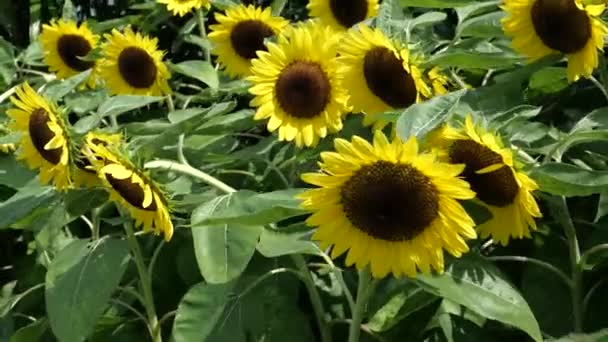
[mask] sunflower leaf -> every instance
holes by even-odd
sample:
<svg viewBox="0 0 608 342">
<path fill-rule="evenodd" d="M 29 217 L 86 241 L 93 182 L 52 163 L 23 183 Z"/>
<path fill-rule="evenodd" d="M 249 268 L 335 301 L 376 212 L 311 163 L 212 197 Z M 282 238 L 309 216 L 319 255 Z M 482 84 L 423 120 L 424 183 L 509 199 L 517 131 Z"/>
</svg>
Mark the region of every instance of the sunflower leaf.
<svg viewBox="0 0 608 342">
<path fill-rule="evenodd" d="M 211 88 L 216 89 L 219 87 L 219 77 L 217 72 L 209 62 L 205 61 L 193 60 L 185 61 L 178 64 L 172 64 L 170 65 L 175 72 L 179 73 L 188 77 L 194 78 L 206 84 Z"/>
<path fill-rule="evenodd" d="M 570 197 L 575 196 L 587 196 L 608 191 L 608 171 L 599 171 L 584 169 L 574 165 L 562 163 L 547 163 L 531 170 L 531 177 L 536 180 L 542 191 L 550 194 Z"/>
<path fill-rule="evenodd" d="M 402 6 L 412 7 L 433 8 L 454 8 L 464 6 L 475 2 L 477 0 L 399 0 Z"/>
<path fill-rule="evenodd" d="M 528 304 L 515 287 L 510 284 L 498 268 L 476 255 L 469 254 L 449 265 L 442 275 L 431 275 L 421 274 L 417 276 L 415 280 L 424 290 L 441 297 L 445 298 L 470 309 L 483 317 L 501 322 L 518 328 L 525 332 L 536 341 L 543 341 L 539 326 Z"/>
</svg>

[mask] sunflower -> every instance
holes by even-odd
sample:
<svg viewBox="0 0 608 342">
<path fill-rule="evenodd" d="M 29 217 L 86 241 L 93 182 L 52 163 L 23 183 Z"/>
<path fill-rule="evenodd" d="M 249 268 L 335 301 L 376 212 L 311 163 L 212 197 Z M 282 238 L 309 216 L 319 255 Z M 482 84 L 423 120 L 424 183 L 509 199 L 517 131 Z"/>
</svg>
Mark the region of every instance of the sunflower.
<svg viewBox="0 0 608 342">
<path fill-rule="evenodd" d="M 532 194 L 538 187 L 536 183 L 522 171 L 515 167 L 513 153 L 511 149 L 503 147 L 500 137 L 475 124 L 470 115 L 466 117 L 464 127 L 456 128 L 449 126 L 443 127 L 435 137 L 434 145 L 443 148 L 445 157 L 450 163 L 464 164 L 465 168 L 462 175 L 476 193 L 476 199 L 492 213 L 493 218 L 485 223 L 481 224 L 478 228 L 481 237 L 485 238 L 489 236 L 503 245 L 507 244 L 510 238 L 517 238 L 530 237 L 530 231 L 538 229 L 534 219 L 542 216 L 540 210 Z"/>
<path fill-rule="evenodd" d="M 173 234 L 173 226 L 168 206 L 168 200 L 156 183 L 126 158 L 121 155 L 113 145 L 94 144 L 90 146 L 94 155 L 89 155 L 89 160 L 103 184 L 110 191 L 110 199 L 119 204 L 126 209 L 135 221 L 135 227 L 142 227 L 144 231 L 154 230 L 157 235 L 163 233 L 166 241 L 170 240 Z"/>
<path fill-rule="evenodd" d="M 280 17 L 273 17 L 270 6 L 263 10 L 252 5 L 247 6 L 241 5 L 227 9 L 225 14 L 216 14 L 215 17 L 218 24 L 210 26 L 211 31 L 208 36 L 210 40 L 214 45 L 212 53 L 218 56 L 218 60 L 225 68 L 227 74 L 234 77 L 246 76 L 250 75 L 251 59 L 256 58 L 256 51 L 266 51 L 264 40 L 275 35 L 288 25 L 288 21 Z"/>
<path fill-rule="evenodd" d="M 73 181 L 75 186 L 92 187 L 101 185 L 101 183 L 94 168 L 88 159 L 92 158 L 99 159 L 93 151 L 94 151 L 97 145 L 106 146 L 120 147 L 123 142 L 123 138 L 121 134 L 112 134 L 101 132 L 88 132 L 84 138 L 84 142 L 80 150 L 80 157 L 75 160 L 75 164 L 76 168 L 74 172 Z"/>
<path fill-rule="evenodd" d="M 554 53 L 562 53 L 566 55 L 568 60 L 567 76 L 570 82 L 578 80 L 580 76 L 589 77 L 598 64 L 598 56 L 597 49 L 602 50 L 604 42 L 603 37 L 608 31 L 607 26 L 597 17 L 604 11 L 605 5 L 585 5 L 579 0 L 506 0 L 502 8 L 508 13 L 502 22 L 503 29 L 507 35 L 511 36 L 514 49 L 523 54 L 533 61 Z"/>
<path fill-rule="evenodd" d="M 33 90 L 27 82 L 20 87 L 16 89 L 16 96 L 11 97 L 11 101 L 16 108 L 8 109 L 6 114 L 14 120 L 9 126 L 13 131 L 21 133 L 21 138 L 19 142 L 19 150 L 17 159 L 22 160 L 32 169 L 38 169 L 41 184 L 54 184 L 58 190 L 66 190 L 71 183 L 70 166 L 70 152 L 69 139 L 64 120 L 55 104 L 48 101 Z"/>
<path fill-rule="evenodd" d="M 267 43 L 268 51 L 258 51 L 258 58 L 252 60 L 251 76 L 247 77 L 253 84 L 249 92 L 256 96 L 251 102 L 252 106 L 258 107 L 254 119 L 259 120 L 268 119 L 267 129 L 272 132 L 278 129 L 279 140 L 295 141 L 297 146 L 313 146 L 329 132 L 336 132 L 342 129 L 342 120 L 347 112 L 347 94 L 337 73 L 336 51 L 338 40 L 330 28 L 311 22 L 290 27 L 284 34 L 279 36 L 277 43 Z"/>
<path fill-rule="evenodd" d="M 96 47 L 99 37 L 92 33 L 85 22 L 78 26 L 76 22 L 72 21 L 59 20 L 53 21 L 50 25 L 44 24 L 40 35 L 40 39 L 43 49 L 45 61 L 51 71 L 56 73 L 57 78 L 62 79 L 68 78 L 89 69 L 94 69 L 95 65 L 94 61 L 88 61 L 81 59 Z M 90 86 L 94 85 L 95 80 L 93 75 L 91 75 L 88 82 Z"/>
<path fill-rule="evenodd" d="M 310 0 L 307 6 L 311 17 L 318 17 L 324 25 L 328 25 L 337 30 L 342 31 L 346 30 L 358 23 L 377 15 L 379 6 L 378 0 Z"/>
<path fill-rule="evenodd" d="M 403 144 L 397 137 L 390 143 L 381 131 L 377 129 L 374 136 L 373 145 L 355 135 L 351 142 L 341 139 L 335 139 L 334 144 L 337 152 L 325 152 L 321 154 L 322 161 L 320 165 L 324 173 L 307 173 L 302 176 L 303 180 L 320 188 L 308 190 L 299 195 L 303 207 L 315 213 L 307 219 L 307 224 L 320 227 L 312 238 L 319 240 L 322 248 L 332 247 L 331 255 L 334 259 L 348 250 L 346 261 L 347 266 L 354 264 L 360 269 L 370 264 L 373 277 L 381 278 L 391 272 L 396 276 L 405 275 L 412 277 L 419 271 L 429 273 L 432 269 L 442 273 L 444 266 L 443 249 L 458 258 L 469 249 L 464 239 L 476 238 L 474 223 L 457 200 L 470 199 L 475 196 L 465 181 L 457 177 L 465 166 L 438 162 L 432 154 L 418 152 L 417 138 L 413 137 Z"/>
<path fill-rule="evenodd" d="M 170 73 L 162 60 L 164 55 L 162 51 L 157 50 L 157 39 L 144 36 L 139 33 L 135 33 L 128 26 L 123 33 L 113 29 L 111 34 L 104 35 L 107 41 L 102 46 L 104 58 L 99 63 L 99 74 L 104 79 L 111 94 L 126 94 L 158 96 L 171 93 L 167 80 L 171 77 Z"/>
<path fill-rule="evenodd" d="M 392 109 L 405 108 L 415 103 L 432 96 L 431 88 L 425 82 L 421 71 L 413 61 L 407 49 L 399 49 L 378 29 L 372 29 L 365 25 L 360 25 L 358 30 L 353 29 L 347 33 L 341 42 L 339 50 L 340 72 L 344 79 L 344 84 L 350 93 L 349 102 L 355 112 L 365 112 L 364 125 L 374 124 L 376 129 L 384 127 L 387 123 L 385 120 L 379 119 L 377 115 Z"/>
<path fill-rule="evenodd" d="M 171 11 L 175 15 L 177 15 L 181 17 L 184 16 L 190 12 L 195 9 L 205 8 L 206 9 L 210 8 L 210 0 L 157 0 L 157 2 L 161 4 L 166 4 L 167 10 Z"/>
</svg>

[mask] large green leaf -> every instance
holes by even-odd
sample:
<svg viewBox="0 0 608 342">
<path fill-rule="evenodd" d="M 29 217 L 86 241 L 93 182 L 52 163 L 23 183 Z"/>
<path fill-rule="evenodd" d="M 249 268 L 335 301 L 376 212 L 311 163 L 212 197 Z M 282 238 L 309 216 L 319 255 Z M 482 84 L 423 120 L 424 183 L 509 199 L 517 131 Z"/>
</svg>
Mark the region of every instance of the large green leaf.
<svg viewBox="0 0 608 342">
<path fill-rule="evenodd" d="M 435 55 L 430 59 L 428 63 L 434 65 L 438 65 L 446 67 L 456 67 L 468 69 L 505 69 L 513 67 L 516 64 L 522 60 L 519 57 L 513 56 L 502 52 L 486 53 L 471 51 L 450 51 Z"/>
<path fill-rule="evenodd" d="M 6 228 L 10 225 L 25 217 L 35 210 L 44 206 L 52 201 L 55 195 L 53 188 L 40 186 L 37 179 L 33 179 L 30 183 L 19 190 L 19 191 L 6 201 L 0 203 L 0 229 Z"/>
<path fill-rule="evenodd" d="M 450 264 L 442 275 L 429 275 L 421 274 L 417 276 L 416 280 L 425 290 L 438 296 L 443 297 L 464 306 L 489 319 L 496 320 L 523 330 L 536 341 L 542 341 L 541 333 L 537 322 L 529 306 L 517 290 L 507 281 L 505 277 L 495 266 L 475 255 L 470 254 Z"/>
<path fill-rule="evenodd" d="M 18 188 L 23 186 L 29 182 L 35 177 L 36 173 L 30 170 L 12 156 L 0 154 L 0 184 L 8 186 L 14 188 Z"/>
<path fill-rule="evenodd" d="M 410 136 L 415 136 L 420 139 L 429 132 L 445 121 L 448 116 L 454 111 L 458 105 L 460 99 L 466 92 L 466 90 L 461 90 L 441 96 L 439 96 L 425 102 L 413 105 L 404 110 L 400 115 L 396 125 L 397 134 L 406 141 Z"/>
<path fill-rule="evenodd" d="M 129 251 L 126 241 L 108 238 L 95 241 L 79 240 L 73 242 L 62 250 L 56 257 L 51 264 L 46 275 L 46 286 L 45 291 L 46 307 L 52 330 L 59 340 L 63 342 L 82 342 L 92 333 L 98 319 L 104 311 L 112 293 L 118 285 L 129 261 Z"/>
<path fill-rule="evenodd" d="M 255 251 L 258 239 L 262 232 L 263 226 L 247 226 L 235 223 L 213 224 L 202 223 L 217 212 L 228 208 L 236 195 L 228 194 L 216 198 L 196 208 L 192 214 L 191 222 L 193 239 L 196 258 L 202 275 L 208 283 L 225 283 L 239 276 L 245 269 Z"/>
<path fill-rule="evenodd" d="M 197 79 L 207 85 L 211 88 L 217 89 L 219 85 L 219 80 L 218 73 L 210 63 L 206 61 L 190 60 L 191 61 L 186 61 L 176 64 L 171 65 L 174 71 L 183 75 Z"/>
<path fill-rule="evenodd" d="M 475 0 L 399 0 L 402 6 L 418 7 L 431 8 L 454 8 L 467 5 L 475 2 Z"/>
<path fill-rule="evenodd" d="M 41 319 L 21 328 L 14 333 L 10 338 L 9 342 L 35 342 L 39 341 L 47 329 L 48 327 L 48 321 L 45 319 Z"/>
<path fill-rule="evenodd" d="M 531 176 L 536 180 L 542 191 L 555 195 L 570 196 L 585 196 L 608 191 L 608 171 L 599 171 L 584 169 L 574 165 L 562 163 L 546 163 L 531 170 Z"/>
<path fill-rule="evenodd" d="M 175 342 L 201 342 L 206 341 L 221 317 L 230 299 L 230 295 L 234 285 L 233 283 L 219 284 L 209 284 L 201 283 L 194 286 L 188 291 L 179 304 L 175 318 L 172 334 Z"/>
<path fill-rule="evenodd" d="M 263 256 L 270 258 L 297 253 L 304 254 L 310 254 L 317 255 L 321 254 L 321 250 L 319 248 L 314 242 L 310 241 L 310 232 L 306 232 L 286 233 L 268 229 L 264 229 L 261 235 L 257 249 Z"/>
<path fill-rule="evenodd" d="M 67 79 L 59 80 L 55 80 L 49 83 L 44 90 L 44 95 L 56 101 L 61 99 L 69 93 L 88 79 L 92 71 L 89 69 L 73 76 Z"/>
<path fill-rule="evenodd" d="M 263 225 L 276 222 L 291 217 L 301 215 L 307 213 L 300 206 L 300 201 L 294 197 L 301 192 L 301 189 L 291 189 L 287 190 L 282 190 L 266 193 L 257 193 L 246 190 L 239 191 L 232 195 L 228 205 L 221 207 L 216 210 L 204 220 L 199 223 L 203 224 L 226 224 L 224 223 L 247 225 Z"/>
<path fill-rule="evenodd" d="M 463 37 L 468 36 L 488 38 L 499 36 L 502 34 L 501 20 L 504 16 L 504 12 L 500 11 L 493 12 L 478 16 L 464 22 L 457 27 L 457 34 Z"/>
</svg>

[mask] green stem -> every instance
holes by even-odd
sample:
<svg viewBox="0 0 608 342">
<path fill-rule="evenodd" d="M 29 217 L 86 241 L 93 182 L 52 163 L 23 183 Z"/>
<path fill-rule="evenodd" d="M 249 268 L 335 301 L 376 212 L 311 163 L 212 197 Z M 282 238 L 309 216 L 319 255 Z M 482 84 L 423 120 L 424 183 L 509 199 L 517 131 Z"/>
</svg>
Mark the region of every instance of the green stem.
<svg viewBox="0 0 608 342">
<path fill-rule="evenodd" d="M 92 210 L 92 240 L 94 241 L 99 239 L 100 237 L 100 218 L 101 208 L 96 208 Z"/>
<path fill-rule="evenodd" d="M 187 165 L 182 164 L 167 160 L 157 160 L 145 164 L 144 168 L 151 169 L 161 169 L 179 172 L 196 178 L 204 182 L 209 185 L 214 187 L 223 192 L 228 193 L 236 192 L 236 189 L 233 188 L 214 177 L 204 172 Z"/>
<path fill-rule="evenodd" d="M 205 20 L 203 10 L 199 8 L 196 11 L 197 20 L 200 32 L 200 35 L 203 41 L 207 41 L 207 35 L 205 27 Z M 211 58 L 210 51 L 207 47 L 204 50 L 204 56 L 206 61 L 211 62 Z"/>
<path fill-rule="evenodd" d="M 575 227 L 571 218 L 565 197 L 561 196 L 553 206 L 555 219 L 562 225 L 568 242 L 569 250 L 569 255 L 571 266 L 571 280 L 572 284 L 571 289 L 572 304 L 574 320 L 574 332 L 579 333 L 583 331 L 583 299 L 581 255 Z"/>
<path fill-rule="evenodd" d="M 303 276 L 303 281 L 307 289 L 314 310 L 321 336 L 321 342 L 332 342 L 332 337 L 328 323 L 325 318 L 325 312 L 321 297 L 315 285 L 305 260 L 303 256 L 298 254 L 291 255 L 291 256 L 294 263 Z"/>
<path fill-rule="evenodd" d="M 372 279 L 371 272 L 369 267 L 365 267 L 364 269 L 360 270 L 359 275 L 358 285 L 354 312 L 352 314 L 352 320 L 349 329 L 349 335 L 348 342 L 358 342 L 360 337 L 361 325 L 366 309 L 368 301 L 375 287 L 375 283 Z"/>
<path fill-rule="evenodd" d="M 521 256 L 494 256 L 486 258 L 489 260 L 494 261 L 510 261 L 526 263 L 534 264 L 543 268 L 553 273 L 561 279 L 568 287 L 572 288 L 572 282 L 568 275 L 563 272 L 558 268 L 547 262 L 540 260 L 532 258 Z"/>
<path fill-rule="evenodd" d="M 148 323 L 152 331 L 153 339 L 154 342 L 162 342 L 161 328 L 159 324 L 153 299 L 152 287 L 150 274 L 145 264 L 141 250 L 134 233 L 131 222 L 124 223 L 128 243 L 134 259 L 138 273 L 143 294 L 144 305 L 148 319 Z"/>
</svg>

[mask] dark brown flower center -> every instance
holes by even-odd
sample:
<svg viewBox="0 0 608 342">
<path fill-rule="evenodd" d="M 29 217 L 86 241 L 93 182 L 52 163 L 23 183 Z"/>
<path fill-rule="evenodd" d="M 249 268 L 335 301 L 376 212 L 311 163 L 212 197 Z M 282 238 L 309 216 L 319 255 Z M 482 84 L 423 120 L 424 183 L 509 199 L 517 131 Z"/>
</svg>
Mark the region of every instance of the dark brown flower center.
<svg viewBox="0 0 608 342">
<path fill-rule="evenodd" d="M 315 63 L 302 61 L 296 61 L 285 68 L 281 73 L 276 83 L 276 97 L 278 102 L 281 107 L 288 115 L 299 118 L 312 118 L 317 116 L 324 110 L 330 99 L 331 85 L 327 75 L 319 65 Z"/>
<path fill-rule="evenodd" d="M 154 83 L 157 76 L 157 67 L 152 57 L 144 50 L 140 48 L 131 46 L 123 49 L 118 58 L 118 66 L 120 73 L 125 81 L 134 88 L 150 88 Z"/>
<path fill-rule="evenodd" d="M 47 126 L 50 119 L 46 109 L 38 108 L 31 113 L 29 123 L 29 133 L 31 141 L 38 152 L 44 159 L 50 163 L 55 165 L 60 162 L 63 150 L 62 148 L 58 148 L 49 150 L 44 149 L 45 145 L 55 137 L 55 133 Z"/>
<path fill-rule="evenodd" d="M 437 216 L 439 207 L 437 190 L 428 178 L 409 164 L 396 164 L 385 161 L 378 161 L 373 164 L 361 167 L 341 188 L 341 201 L 345 215 L 354 226 L 375 238 L 390 241 L 402 241 L 411 240 L 424 231 Z"/>
<path fill-rule="evenodd" d="M 238 55 L 246 59 L 251 59 L 256 58 L 256 51 L 266 51 L 266 47 L 264 44 L 264 39 L 270 37 L 275 33 L 273 31 L 269 26 L 262 22 L 257 20 L 246 20 L 235 25 L 230 35 L 231 45 Z"/>
<path fill-rule="evenodd" d="M 361 22 L 366 18 L 368 10 L 368 0 L 330 0 L 329 5 L 332 13 L 335 19 L 343 26 L 349 28 L 355 24 Z"/>
<path fill-rule="evenodd" d="M 471 140 L 457 140 L 450 148 L 449 155 L 452 163 L 465 164 L 466 166 L 462 174 L 467 182 L 469 182 L 472 190 L 476 192 L 477 198 L 487 204 L 500 207 L 507 206 L 513 202 L 519 190 L 519 187 L 513 173 L 509 167 L 505 166 L 495 171 L 481 174 L 475 172 L 491 165 L 503 163 L 503 159 L 499 154 L 480 144 Z"/>
<path fill-rule="evenodd" d="M 91 68 L 94 64 L 93 62 L 80 59 L 87 55 L 92 49 L 90 43 L 82 36 L 74 34 L 65 34 L 60 37 L 57 42 L 57 51 L 63 62 L 71 68 L 77 71 L 83 71 Z"/>
<path fill-rule="evenodd" d="M 546 46 L 564 53 L 574 53 L 582 49 L 591 37 L 591 22 L 586 12 L 577 7 L 574 0 L 536 0 L 531 9 L 532 23 L 537 34 Z"/>
<path fill-rule="evenodd" d="M 144 191 L 140 185 L 131 181 L 131 178 L 123 179 L 119 179 L 115 178 L 110 174 L 104 174 L 107 180 L 116 192 L 117 191 L 120 195 L 120 196 L 133 206 L 139 209 L 149 211 L 155 211 L 157 208 L 156 202 L 153 200 L 151 204 L 146 208 L 143 207 L 144 195 Z"/>
<path fill-rule="evenodd" d="M 404 108 L 416 102 L 417 92 L 416 85 L 413 78 L 403 67 L 403 61 L 395 56 L 394 53 L 385 47 L 375 47 L 366 53 L 364 60 L 364 75 L 368 86 L 372 93 L 378 97 L 388 105 L 394 108 Z"/>
</svg>

